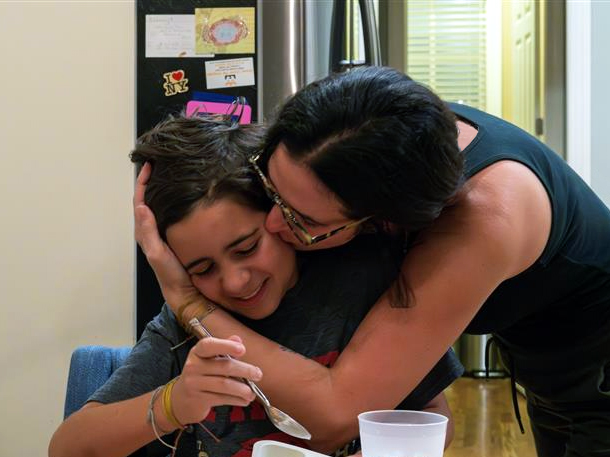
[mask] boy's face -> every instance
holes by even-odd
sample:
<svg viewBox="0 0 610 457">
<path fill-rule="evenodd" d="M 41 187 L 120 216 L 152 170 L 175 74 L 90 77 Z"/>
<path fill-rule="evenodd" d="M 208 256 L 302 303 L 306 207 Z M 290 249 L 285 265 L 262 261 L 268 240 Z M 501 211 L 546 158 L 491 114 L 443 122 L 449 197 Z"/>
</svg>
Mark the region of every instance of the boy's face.
<svg viewBox="0 0 610 457">
<path fill-rule="evenodd" d="M 190 275 L 193 283 L 198 290 L 209 299 L 230 310 L 252 319 L 262 319 L 275 311 L 285 293 L 296 283 L 297 273 L 294 250 L 277 236 L 266 231 L 264 226 L 266 214 L 225 198 L 209 206 L 200 206 L 184 219 L 168 228 L 166 234 L 169 245 Z"/>
</svg>

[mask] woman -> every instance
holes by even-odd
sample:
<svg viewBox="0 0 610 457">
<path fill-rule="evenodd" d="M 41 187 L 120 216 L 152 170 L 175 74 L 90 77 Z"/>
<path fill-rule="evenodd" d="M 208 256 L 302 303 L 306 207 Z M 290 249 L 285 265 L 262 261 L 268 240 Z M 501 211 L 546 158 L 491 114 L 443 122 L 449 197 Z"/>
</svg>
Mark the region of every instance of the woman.
<svg viewBox="0 0 610 457">
<path fill-rule="evenodd" d="M 259 127 L 234 125 L 226 120 L 179 117 L 168 119 L 140 137 L 131 159 L 151 171 L 146 200 L 156 216 L 162 236 L 194 279 L 197 292 L 220 304 L 239 321 L 296 352 L 330 366 L 372 304 L 396 274 L 399 260 L 387 241 L 369 237 L 339 250 L 300 255 L 298 269 L 293 248 L 263 228 L 269 203 L 248 161 L 263 132 Z M 286 436 L 271 425 L 259 403 L 248 406 L 254 397 L 249 387 L 233 378 L 262 379 L 259 368 L 236 360 L 216 360 L 217 355 L 243 356 L 245 349 L 239 338 L 202 340 L 196 344 L 178 324 L 167 306 L 148 326 L 127 360 L 81 410 L 68 418 L 53 435 L 49 455 L 79 455 L 124 456 L 149 443 L 148 455 L 169 453 L 154 438 L 176 449 L 176 455 L 249 456 L 255 440 L 272 439 L 307 447 L 309 443 Z M 403 400 L 402 407 L 435 411 L 451 417 L 442 390 L 460 374 L 459 365 L 448 353 L 413 394 Z M 211 305 L 199 317 L 203 319 L 217 312 Z M 356 282 L 348 291 L 341 286 L 349 282 Z M 203 425 L 183 429 L 182 424 L 199 424 Z"/>
<path fill-rule="evenodd" d="M 330 77 L 307 86 L 286 102 L 269 132 L 265 151 L 255 164 L 275 204 L 265 226 L 299 248 L 326 248 L 348 242 L 369 222 L 387 231 L 407 234 L 407 250 L 398 283 L 375 304 L 332 369 L 323 369 L 287 355 L 280 359 L 283 378 L 260 348 L 272 349 L 264 339 L 246 331 L 239 332 L 249 350 L 245 360 L 255 361 L 265 371 L 264 388 L 280 399 L 301 399 L 289 412 L 305 420 L 304 409 L 317 414 L 317 424 L 305 422 L 323 442 L 347 429 L 355 430 L 355 413 L 371 406 L 367 399 L 372 392 L 378 392 L 377 402 L 392 404 L 399 396 L 397 385 L 410 390 L 462 332 L 493 333 L 516 380 L 525 387 L 536 446 L 539 456 L 610 455 L 610 324 L 610 213 L 600 200 L 559 157 L 528 134 L 503 121 L 466 106 L 443 103 L 437 96 L 401 73 L 387 68 L 368 68 Z M 161 255 L 153 260 L 169 302 L 181 303 L 180 289 Z M 141 216 L 138 236 L 144 246 L 156 246 L 146 218 Z M 221 316 L 212 316 L 208 323 L 219 333 L 237 328 Z M 375 374 L 390 370 L 395 374 L 393 383 Z M 339 394 L 357 375 L 358 383 L 345 394 Z M 360 366 L 370 367 L 365 373 L 357 371 Z"/>
</svg>

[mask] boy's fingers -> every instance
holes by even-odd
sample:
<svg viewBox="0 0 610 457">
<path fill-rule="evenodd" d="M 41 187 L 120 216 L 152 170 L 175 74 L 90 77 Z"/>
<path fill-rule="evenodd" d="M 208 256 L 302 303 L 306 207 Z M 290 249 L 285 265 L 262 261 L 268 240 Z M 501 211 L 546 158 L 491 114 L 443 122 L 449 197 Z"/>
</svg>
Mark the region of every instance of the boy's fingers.
<svg viewBox="0 0 610 457">
<path fill-rule="evenodd" d="M 232 357 L 241 357 L 245 352 L 245 348 L 242 343 L 228 339 L 222 339 L 213 337 L 209 337 L 201 340 L 194 346 L 193 350 L 196 355 L 202 358 L 210 358 L 219 355 L 229 355 Z"/>
<path fill-rule="evenodd" d="M 233 357 L 239 357 L 245 353 L 245 348 L 240 342 L 224 339 L 210 337 L 199 341 L 191 351 L 198 358 L 206 361 L 205 367 L 201 369 L 208 372 L 200 372 L 203 374 L 243 377 L 254 380 L 258 380 L 262 378 L 262 373 L 260 369 L 252 365 L 235 359 L 221 358 L 226 355 Z"/>
</svg>

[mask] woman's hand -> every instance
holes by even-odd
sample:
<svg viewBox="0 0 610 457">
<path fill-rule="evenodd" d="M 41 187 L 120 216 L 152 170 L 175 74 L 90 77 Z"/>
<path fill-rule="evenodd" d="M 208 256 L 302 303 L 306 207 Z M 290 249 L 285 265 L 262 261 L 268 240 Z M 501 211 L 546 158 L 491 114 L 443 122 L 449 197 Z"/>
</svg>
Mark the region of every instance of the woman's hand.
<svg viewBox="0 0 610 457">
<path fill-rule="evenodd" d="M 158 280 L 161 290 L 166 301 L 180 322 L 185 326 L 190 318 L 199 314 L 208 306 L 209 302 L 193 285 L 188 274 L 180 263 L 171 249 L 160 237 L 154 215 L 144 200 L 146 185 L 151 173 L 151 165 L 147 162 L 142 168 L 137 178 L 133 198 L 135 238 L 146 257 Z"/>
<path fill-rule="evenodd" d="M 172 392 L 172 409 L 179 422 L 183 424 L 197 423 L 205 419 L 212 407 L 223 405 L 246 406 L 256 397 L 247 384 L 239 380 L 245 378 L 258 382 L 262 376 L 261 369 L 241 361 L 217 356 L 219 354 L 225 354 L 235 358 L 244 355 L 245 349 L 239 337 L 233 336 L 228 339 L 206 338 L 198 342 L 190 351 L 180 377 L 176 383 Z"/>
</svg>

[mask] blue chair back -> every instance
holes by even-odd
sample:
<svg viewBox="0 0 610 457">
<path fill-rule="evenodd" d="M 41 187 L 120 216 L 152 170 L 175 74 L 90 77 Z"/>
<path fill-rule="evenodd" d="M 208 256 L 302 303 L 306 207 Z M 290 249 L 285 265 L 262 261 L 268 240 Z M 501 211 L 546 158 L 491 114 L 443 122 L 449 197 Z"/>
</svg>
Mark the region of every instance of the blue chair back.
<svg viewBox="0 0 610 457">
<path fill-rule="evenodd" d="M 104 346 L 80 346 L 75 349 L 72 354 L 70 364 L 64 409 L 64 419 L 74 412 L 81 408 L 87 400 L 98 388 L 102 386 L 111 375 L 125 360 L 131 351 L 131 347 L 120 347 L 116 348 Z"/>
</svg>

